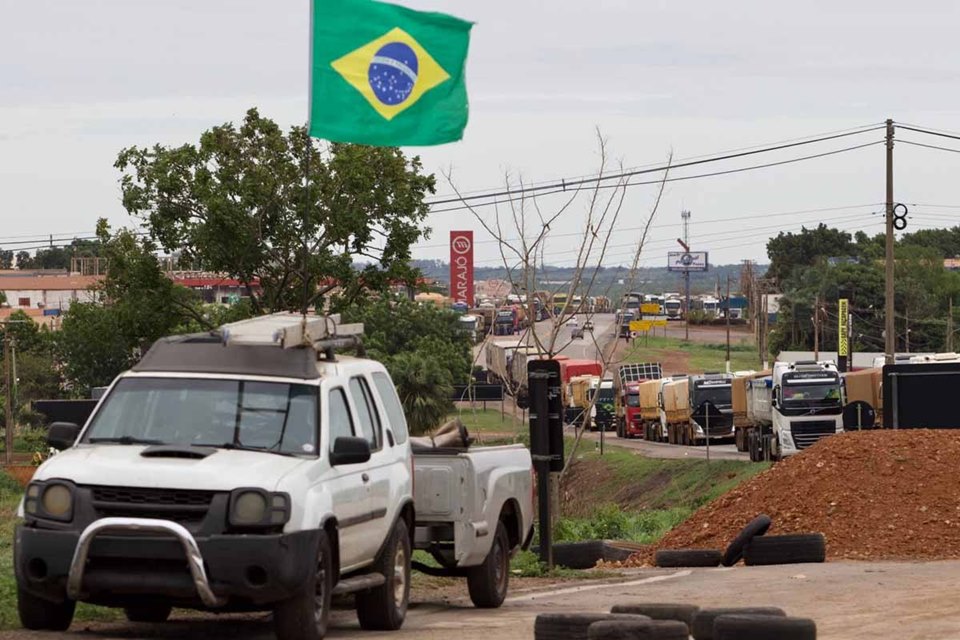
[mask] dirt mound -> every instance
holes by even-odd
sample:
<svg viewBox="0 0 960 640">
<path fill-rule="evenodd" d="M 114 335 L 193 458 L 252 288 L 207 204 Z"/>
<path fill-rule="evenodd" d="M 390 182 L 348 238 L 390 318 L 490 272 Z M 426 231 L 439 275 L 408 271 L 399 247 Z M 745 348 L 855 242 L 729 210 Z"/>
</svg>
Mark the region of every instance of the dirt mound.
<svg viewBox="0 0 960 640">
<path fill-rule="evenodd" d="M 828 559 L 960 559 L 960 430 L 878 430 L 842 434 L 823 440 L 802 453 L 777 464 L 697 511 L 694 515 L 645 552 L 637 553 L 625 565 L 638 566 L 650 564 L 655 549 L 706 548 L 723 549 L 743 526 L 759 513 L 766 513 L 774 520 L 769 534 L 820 532 L 826 536 Z"/>
</svg>

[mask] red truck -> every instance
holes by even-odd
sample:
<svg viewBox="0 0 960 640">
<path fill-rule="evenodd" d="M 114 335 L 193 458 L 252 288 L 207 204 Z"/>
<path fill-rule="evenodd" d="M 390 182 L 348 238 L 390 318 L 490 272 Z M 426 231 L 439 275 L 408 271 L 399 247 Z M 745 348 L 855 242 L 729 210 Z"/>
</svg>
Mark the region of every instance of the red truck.
<svg viewBox="0 0 960 640">
<path fill-rule="evenodd" d="M 562 382 L 565 384 L 569 383 L 574 376 L 589 375 L 601 376 L 602 372 L 602 363 L 598 361 L 577 359 L 565 359 L 560 361 L 560 370 Z"/>
<path fill-rule="evenodd" d="M 618 437 L 622 438 L 643 437 L 644 433 L 639 394 L 639 387 L 641 382 L 662 378 L 662 369 L 660 363 L 634 363 L 620 365 L 614 379 L 616 427 Z"/>
</svg>

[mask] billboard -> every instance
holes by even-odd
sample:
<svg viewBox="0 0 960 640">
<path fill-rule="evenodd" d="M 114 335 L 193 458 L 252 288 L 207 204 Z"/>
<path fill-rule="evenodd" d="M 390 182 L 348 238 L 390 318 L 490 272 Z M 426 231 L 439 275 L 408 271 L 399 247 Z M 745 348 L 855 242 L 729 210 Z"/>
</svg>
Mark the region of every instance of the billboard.
<svg viewBox="0 0 960 640">
<path fill-rule="evenodd" d="M 708 271 L 708 252 L 691 251 L 691 252 L 678 251 L 668 253 L 668 271 L 677 272 L 703 272 Z"/>
<path fill-rule="evenodd" d="M 473 231 L 468 230 L 450 231 L 450 295 L 454 302 L 463 302 L 469 307 L 474 307 L 474 294 L 473 273 L 474 269 Z"/>
<path fill-rule="evenodd" d="M 838 356 L 844 357 L 849 355 L 848 303 L 848 299 L 840 298 L 838 304 Z"/>
</svg>

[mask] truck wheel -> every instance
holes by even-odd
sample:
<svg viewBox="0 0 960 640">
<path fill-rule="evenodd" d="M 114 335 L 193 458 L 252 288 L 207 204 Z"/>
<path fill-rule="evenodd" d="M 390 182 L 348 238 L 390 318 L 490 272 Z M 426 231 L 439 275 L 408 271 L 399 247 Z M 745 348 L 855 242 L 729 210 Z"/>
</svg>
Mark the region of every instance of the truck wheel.
<svg viewBox="0 0 960 640">
<path fill-rule="evenodd" d="M 744 564 L 750 566 L 773 565 L 803 563 L 820 563 L 825 562 L 826 552 L 826 539 L 821 533 L 813 534 L 798 534 L 756 537 L 751 539 L 744 548 L 743 553 Z"/>
<path fill-rule="evenodd" d="M 172 610 L 171 605 L 155 604 L 141 604 L 124 607 L 125 616 L 130 622 L 151 623 L 161 623 L 167 620 Z"/>
<path fill-rule="evenodd" d="M 398 630 L 403 624 L 409 601 L 411 570 L 411 551 L 410 540 L 406 524 L 401 517 L 397 522 L 391 535 L 380 556 L 373 566 L 373 570 L 385 576 L 386 580 L 382 586 L 356 593 L 356 611 L 361 628 L 365 630 Z"/>
<path fill-rule="evenodd" d="M 506 597 L 509 583 L 509 539 L 505 525 L 502 521 L 497 524 L 496 531 L 491 549 L 481 565 L 470 569 L 467 577 L 468 589 L 471 600 L 477 608 L 499 608 Z"/>
<path fill-rule="evenodd" d="M 73 619 L 76 603 L 73 599 L 57 603 L 39 598 L 25 591 L 18 586 L 17 591 L 17 601 L 19 617 L 22 625 L 27 629 L 32 630 L 64 631 L 68 629 Z"/>
<path fill-rule="evenodd" d="M 320 640 L 326 635 L 329 618 L 334 574 L 336 570 L 330 562 L 333 556 L 330 541 L 325 531 L 321 531 L 318 546 L 316 571 L 312 572 L 300 593 L 278 605 L 273 612 L 275 634 L 278 640 Z"/>
</svg>

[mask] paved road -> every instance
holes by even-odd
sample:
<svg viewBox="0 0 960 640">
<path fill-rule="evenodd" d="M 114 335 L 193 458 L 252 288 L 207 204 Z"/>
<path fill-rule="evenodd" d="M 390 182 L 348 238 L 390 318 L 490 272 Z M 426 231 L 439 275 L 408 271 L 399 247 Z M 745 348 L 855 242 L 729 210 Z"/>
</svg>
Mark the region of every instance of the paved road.
<svg viewBox="0 0 960 640">
<path fill-rule="evenodd" d="M 598 345 L 602 346 L 613 334 L 614 314 L 595 314 L 592 318 L 594 329 L 592 337 L 590 332 L 586 332 L 583 339 L 571 339 L 569 329 L 565 327 L 560 329 L 556 345 L 563 347 L 559 353 L 568 356 L 572 359 L 596 359 L 598 354 Z M 502 344 L 508 344 L 512 345 L 525 344 L 531 338 L 524 332 L 511 336 L 489 336 L 487 340 Z M 542 342 L 546 342 L 553 327 L 552 321 L 547 320 L 535 323 L 535 332 Z M 483 344 L 474 346 L 474 353 L 475 361 L 482 365 L 485 361 L 482 352 Z M 577 319 L 582 323 L 586 316 L 581 316 Z"/>
<path fill-rule="evenodd" d="M 915 640 L 952 639 L 960 637 L 960 609 L 956 604 L 956 594 L 960 588 L 960 561 L 921 563 L 843 563 L 680 570 L 651 569 L 631 570 L 615 581 L 580 581 L 555 584 L 527 592 L 514 591 L 500 610 L 474 610 L 462 595 L 447 601 L 427 598 L 413 604 L 404 627 L 396 633 L 360 632 L 352 611 L 336 611 L 328 638 L 439 640 L 488 640 L 493 636 L 500 640 L 532 640 L 535 616 L 542 612 L 607 611 L 612 604 L 639 602 L 677 602 L 713 606 L 776 605 L 793 615 L 815 619 L 820 640 Z M 141 625 L 129 623 L 78 624 L 68 633 L 7 632 L 2 637 L 14 639 L 142 638 L 258 640 L 272 638 L 269 616 L 263 615 L 180 617 L 162 625 Z"/>
<path fill-rule="evenodd" d="M 685 446 L 652 442 L 636 439 L 621 439 L 613 432 L 605 432 L 603 436 L 605 445 L 621 447 L 636 451 L 647 457 L 665 459 L 706 459 L 707 450 L 705 446 Z M 713 445 L 709 448 L 711 460 L 749 460 L 749 454 L 738 452 L 733 444 Z M 601 433 L 588 431 L 582 436 L 585 441 L 599 442 Z M 572 436 L 573 428 L 567 428 Z"/>
</svg>

